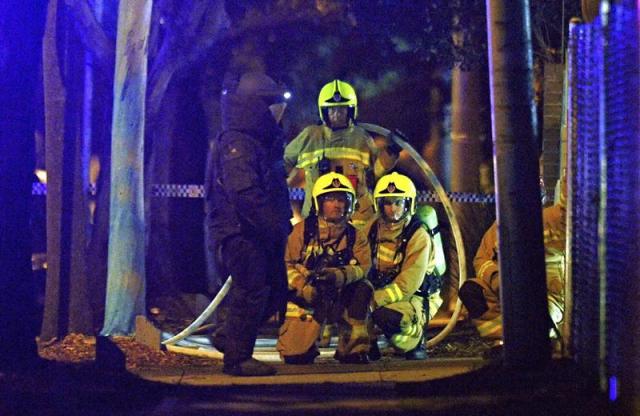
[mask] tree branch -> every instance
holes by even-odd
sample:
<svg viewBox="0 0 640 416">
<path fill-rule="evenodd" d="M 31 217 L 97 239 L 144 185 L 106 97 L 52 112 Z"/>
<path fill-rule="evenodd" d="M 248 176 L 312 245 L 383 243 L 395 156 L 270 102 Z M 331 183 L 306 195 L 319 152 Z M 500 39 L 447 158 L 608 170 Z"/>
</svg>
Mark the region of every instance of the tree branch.
<svg viewBox="0 0 640 416">
<path fill-rule="evenodd" d="M 93 11 L 86 0 L 65 0 L 65 5 L 71 9 L 77 28 L 81 34 L 80 38 L 84 46 L 91 54 L 97 69 L 107 78 L 112 78 L 113 76 L 115 61 L 115 45 L 113 41 L 108 38 L 95 16 Z"/>
</svg>

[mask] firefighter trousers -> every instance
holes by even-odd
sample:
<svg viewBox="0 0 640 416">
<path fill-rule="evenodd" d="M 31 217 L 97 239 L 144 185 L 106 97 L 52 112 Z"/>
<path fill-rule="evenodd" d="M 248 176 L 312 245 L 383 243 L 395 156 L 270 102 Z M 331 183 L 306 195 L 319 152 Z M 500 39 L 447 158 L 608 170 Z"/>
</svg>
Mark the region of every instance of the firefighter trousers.
<svg viewBox="0 0 640 416">
<path fill-rule="evenodd" d="M 329 324 L 336 323 L 338 330 L 338 343 L 336 355 L 341 356 L 368 352 L 369 346 L 369 338 L 366 321 L 368 308 L 373 291 L 368 281 L 361 280 L 347 285 L 338 292 L 337 298 L 327 318 Z M 310 363 L 319 354 L 317 344 L 323 322 L 318 322 L 314 316 L 313 305 L 307 305 L 300 299 L 294 298 L 287 305 L 287 311 L 284 323 L 280 328 L 277 344 L 277 349 L 282 359 L 287 363 Z"/>
</svg>

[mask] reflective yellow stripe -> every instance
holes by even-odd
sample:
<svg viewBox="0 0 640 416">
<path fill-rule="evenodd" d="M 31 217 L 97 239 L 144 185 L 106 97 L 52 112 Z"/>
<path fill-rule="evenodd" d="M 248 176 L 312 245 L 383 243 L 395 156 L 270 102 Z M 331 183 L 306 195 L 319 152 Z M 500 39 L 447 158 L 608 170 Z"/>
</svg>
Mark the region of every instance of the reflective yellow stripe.
<svg viewBox="0 0 640 416">
<path fill-rule="evenodd" d="M 420 331 L 419 325 L 415 324 L 411 324 L 403 328 L 401 328 L 401 334 L 405 335 L 409 337 L 414 337 L 414 338 L 419 335 Z"/>
<path fill-rule="evenodd" d="M 379 260 L 388 264 L 393 264 L 394 262 L 395 253 L 396 253 L 395 247 L 392 249 L 388 247 L 383 244 L 382 244 L 378 246 L 378 256 Z"/>
<path fill-rule="evenodd" d="M 385 287 L 385 291 L 388 295 L 392 303 L 400 301 L 403 297 L 403 294 L 398 285 L 394 283 Z"/>
<path fill-rule="evenodd" d="M 407 341 L 409 338 L 409 337 L 405 335 L 396 334 L 391 337 L 391 341 L 394 345 L 399 346 L 403 343 Z"/>
<path fill-rule="evenodd" d="M 351 222 L 356 228 L 363 229 L 364 226 L 366 226 L 367 222 L 366 220 L 353 220 L 352 218 Z"/>
<path fill-rule="evenodd" d="M 477 274 L 478 277 L 482 277 L 487 268 L 494 264 L 492 260 L 489 260 L 482 264 Z"/>
<path fill-rule="evenodd" d="M 288 269 L 287 272 L 288 283 L 291 285 L 295 280 L 297 278 L 301 276 L 299 272 L 297 270 L 293 269 Z"/>
<path fill-rule="evenodd" d="M 365 168 L 369 166 L 370 153 L 366 151 L 359 151 L 359 150 L 347 147 L 330 147 L 325 149 L 320 149 L 308 152 L 301 153 L 298 158 L 297 167 L 303 169 L 317 163 L 323 156 L 330 159 L 340 159 L 353 160 L 362 163 Z"/>
<path fill-rule="evenodd" d="M 502 316 L 499 316 L 491 320 L 482 322 L 481 324 L 477 325 L 477 329 L 481 337 L 485 337 L 496 336 L 500 335 L 502 331 Z"/>
<path fill-rule="evenodd" d="M 294 318 L 298 318 L 304 314 L 308 314 L 311 312 L 291 302 L 288 302 L 287 304 L 285 316 L 286 317 Z"/>
</svg>

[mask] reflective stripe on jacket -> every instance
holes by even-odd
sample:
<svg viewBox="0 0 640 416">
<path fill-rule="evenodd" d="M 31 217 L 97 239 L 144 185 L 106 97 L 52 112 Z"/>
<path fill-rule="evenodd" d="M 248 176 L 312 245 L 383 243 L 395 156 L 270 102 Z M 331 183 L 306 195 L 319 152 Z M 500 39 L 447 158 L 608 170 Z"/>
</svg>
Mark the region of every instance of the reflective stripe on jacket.
<svg viewBox="0 0 640 416">
<path fill-rule="evenodd" d="M 395 166 L 397 158 L 391 156 L 385 151 L 380 151 L 373 141 L 370 135 L 362 128 L 352 125 L 344 129 L 334 131 L 324 125 L 320 126 L 314 125 L 306 128 L 286 146 L 284 158 L 287 172 L 295 168 L 303 169 L 305 173 L 305 198 L 302 209 L 302 217 L 308 216 L 311 208 L 311 191 L 316 179 L 320 176 L 318 164 L 323 157 L 330 160 L 330 170 L 335 171 L 340 171 L 352 181 L 359 201 L 359 209 L 352 217 L 352 221 L 358 228 L 362 228 L 373 215 L 372 198 L 370 188 L 374 185 L 367 182 L 370 171 L 376 180 Z"/>
</svg>

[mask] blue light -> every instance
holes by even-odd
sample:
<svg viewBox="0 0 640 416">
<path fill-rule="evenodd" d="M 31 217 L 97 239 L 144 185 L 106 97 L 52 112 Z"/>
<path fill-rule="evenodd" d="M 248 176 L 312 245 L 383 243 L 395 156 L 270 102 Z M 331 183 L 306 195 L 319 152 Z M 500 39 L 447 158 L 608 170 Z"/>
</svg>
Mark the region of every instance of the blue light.
<svg viewBox="0 0 640 416">
<path fill-rule="evenodd" d="M 617 400 L 618 396 L 618 386 L 617 377 L 613 376 L 612 375 L 609 379 L 609 400 L 613 402 Z"/>
<path fill-rule="evenodd" d="M 289 100 L 292 96 L 291 92 L 287 91 L 286 92 L 285 91 L 283 95 L 285 99 L 285 100 Z"/>
</svg>

